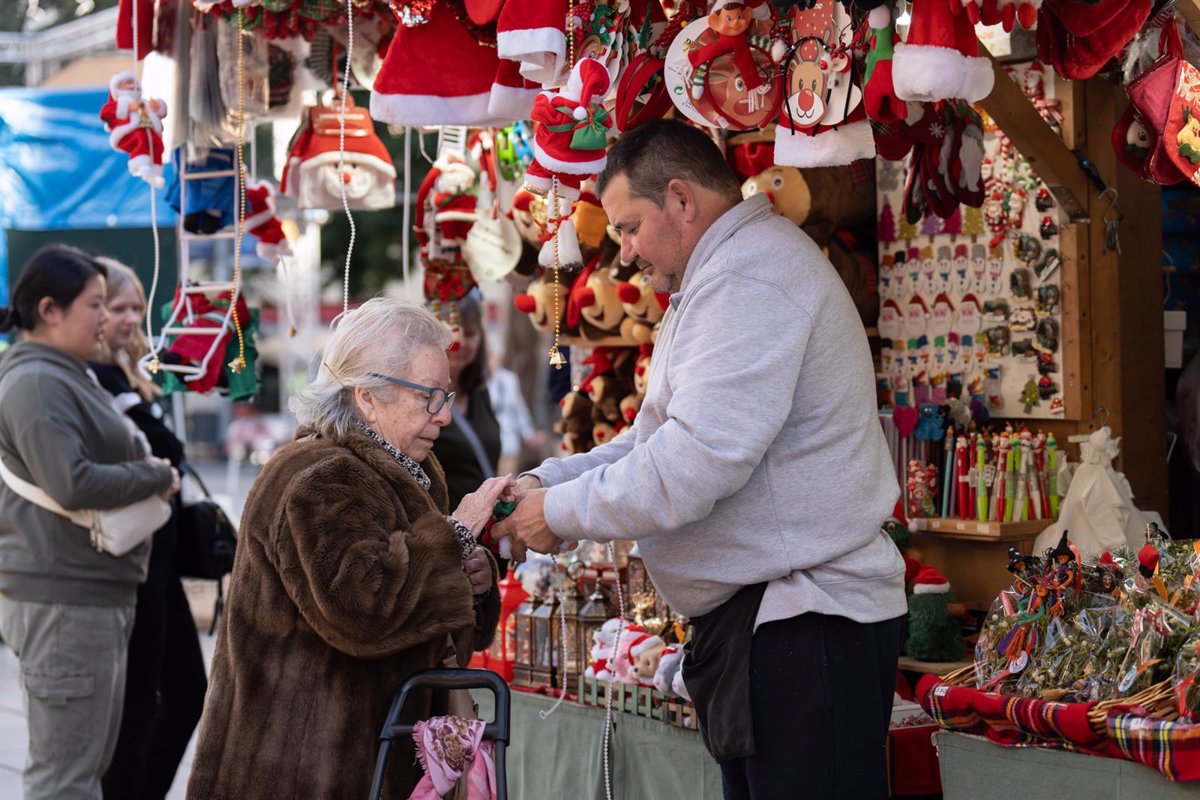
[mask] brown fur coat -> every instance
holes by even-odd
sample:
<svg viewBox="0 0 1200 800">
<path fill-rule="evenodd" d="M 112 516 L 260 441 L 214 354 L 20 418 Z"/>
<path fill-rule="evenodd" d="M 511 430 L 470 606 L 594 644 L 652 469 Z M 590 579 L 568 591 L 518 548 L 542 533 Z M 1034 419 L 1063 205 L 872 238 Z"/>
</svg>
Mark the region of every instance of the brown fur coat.
<svg viewBox="0 0 1200 800">
<path fill-rule="evenodd" d="M 433 484 L 427 493 L 382 448 L 356 432 L 342 443 L 311 436 L 289 444 L 268 462 L 249 493 L 240 529 L 240 540 L 218 639 L 187 797 L 197 800 L 365 798 L 369 789 L 381 729 L 397 688 L 415 670 L 442 665 L 448 635 L 453 636 L 460 664 L 490 643 L 499 618 L 499 595 L 495 586 L 477 608 L 463 568 L 459 541 L 445 518 L 447 496 L 443 472 L 432 455 L 423 465 Z M 408 739 L 390 757 L 386 798 L 407 798 L 422 774 Z M 426 692 L 411 699 L 404 722 L 440 714 Z"/>
</svg>

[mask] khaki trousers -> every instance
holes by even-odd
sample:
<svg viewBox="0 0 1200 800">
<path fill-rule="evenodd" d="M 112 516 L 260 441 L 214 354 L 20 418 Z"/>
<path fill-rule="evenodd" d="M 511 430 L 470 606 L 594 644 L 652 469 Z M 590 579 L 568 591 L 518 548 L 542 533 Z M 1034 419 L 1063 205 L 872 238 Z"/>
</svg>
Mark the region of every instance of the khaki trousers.
<svg viewBox="0 0 1200 800">
<path fill-rule="evenodd" d="M 29 730 L 29 753 L 23 776 L 26 800 L 102 800 L 101 779 L 113 756 L 120 724 L 125 686 L 127 649 L 134 618 L 134 606 L 88 606 L 15 601 L 0 594 L 0 634 L 19 658 Z"/>
</svg>

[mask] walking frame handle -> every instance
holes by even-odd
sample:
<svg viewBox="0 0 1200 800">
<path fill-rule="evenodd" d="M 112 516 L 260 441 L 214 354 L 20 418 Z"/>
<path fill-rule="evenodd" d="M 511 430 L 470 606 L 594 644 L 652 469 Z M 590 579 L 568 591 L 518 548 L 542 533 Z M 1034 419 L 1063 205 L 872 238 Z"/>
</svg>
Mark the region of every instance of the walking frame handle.
<svg viewBox="0 0 1200 800">
<path fill-rule="evenodd" d="M 415 723 L 399 723 L 400 716 L 406 702 L 411 694 L 421 689 L 489 689 L 495 698 L 495 720 L 485 725 L 483 737 L 495 741 L 495 755 L 497 800 L 507 800 L 506 769 L 505 753 L 510 736 L 510 719 L 511 701 L 509 685 L 496 673 L 491 670 L 434 668 L 416 672 L 406 680 L 397 693 L 379 736 L 380 743 L 369 800 L 381 800 L 388 756 L 393 742 L 402 737 L 411 737 L 415 727 Z"/>
</svg>

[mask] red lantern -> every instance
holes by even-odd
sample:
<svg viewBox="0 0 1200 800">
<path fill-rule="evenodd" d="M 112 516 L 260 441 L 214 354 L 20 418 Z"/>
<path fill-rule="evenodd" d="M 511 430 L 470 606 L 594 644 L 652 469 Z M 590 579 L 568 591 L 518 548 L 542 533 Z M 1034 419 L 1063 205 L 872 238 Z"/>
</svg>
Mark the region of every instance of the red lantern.
<svg viewBox="0 0 1200 800">
<path fill-rule="evenodd" d="M 511 564 L 506 575 L 499 583 L 501 603 L 500 617 L 496 635 L 490 648 L 482 653 L 478 653 L 472 660 L 472 666 L 479 666 L 496 672 L 509 682 L 513 680 L 513 666 L 516 648 L 516 632 L 517 616 L 515 612 L 528 596 L 519 580 L 515 579 Z"/>
</svg>

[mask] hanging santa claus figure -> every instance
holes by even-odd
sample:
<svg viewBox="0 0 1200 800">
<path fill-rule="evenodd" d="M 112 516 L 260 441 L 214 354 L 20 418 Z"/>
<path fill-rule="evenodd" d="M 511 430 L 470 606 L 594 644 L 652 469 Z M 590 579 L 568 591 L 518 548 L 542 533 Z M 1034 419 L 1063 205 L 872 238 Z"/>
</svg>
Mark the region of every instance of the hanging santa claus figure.
<svg viewBox="0 0 1200 800">
<path fill-rule="evenodd" d="M 606 163 L 606 145 L 611 126 L 610 116 L 602 103 L 612 83 L 606 68 L 595 58 L 583 58 L 575 65 L 565 86 L 558 90 L 541 92 L 534 102 L 532 118 L 535 123 L 534 159 L 526 173 L 525 188 L 539 195 L 550 194 L 553 183 L 558 200 L 548 208 L 550 234 L 539 253 L 539 262 L 544 266 L 553 266 L 557 252 L 557 265 L 564 267 L 582 265 L 583 260 L 574 226 L 570 219 L 572 202 L 580 197 L 580 186 L 584 179 L 601 171 Z"/>
<path fill-rule="evenodd" d="M 265 260 L 273 262 L 282 256 L 290 256 L 292 252 L 281 224 L 275 213 L 275 189 L 266 181 L 258 181 L 245 187 L 247 215 L 244 220 L 244 231 L 257 237 L 256 253 Z"/>
<path fill-rule="evenodd" d="M 131 174 L 144 180 L 153 187 L 160 188 L 164 185 L 162 161 L 163 150 L 162 135 L 162 119 L 168 114 L 165 101 L 152 98 L 143 99 L 140 83 L 132 72 L 119 72 L 110 80 L 110 98 L 100 109 L 100 116 L 110 134 L 110 143 L 114 150 L 128 154 L 128 168 Z"/>
</svg>

